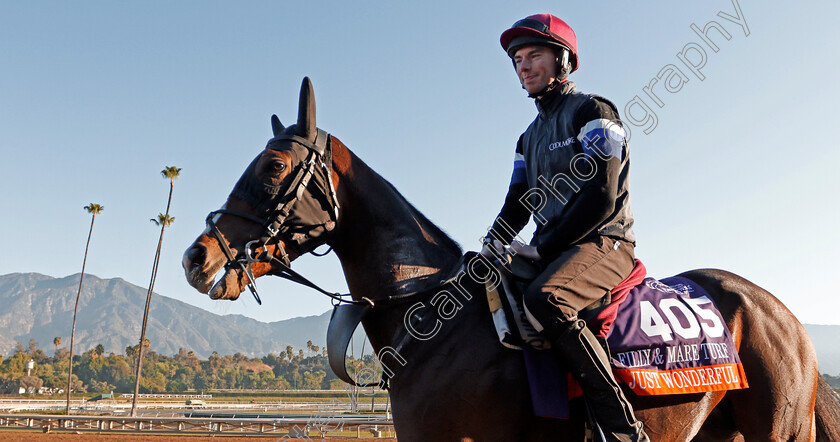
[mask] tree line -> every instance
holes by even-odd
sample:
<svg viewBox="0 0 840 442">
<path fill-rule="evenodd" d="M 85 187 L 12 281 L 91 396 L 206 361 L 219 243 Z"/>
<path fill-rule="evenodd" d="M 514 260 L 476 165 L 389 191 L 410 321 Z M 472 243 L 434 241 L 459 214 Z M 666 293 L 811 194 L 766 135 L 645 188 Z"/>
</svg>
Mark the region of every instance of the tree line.
<svg viewBox="0 0 840 442">
<path fill-rule="evenodd" d="M 289 345 L 279 354 L 270 353 L 260 358 L 250 358 L 238 352 L 233 355 L 221 355 L 215 352 L 206 359 L 200 359 L 193 352 L 183 348 L 171 357 L 150 350 L 146 339 L 139 393 L 181 393 L 189 391 L 208 392 L 218 389 L 288 390 L 297 389 L 342 389 L 344 383 L 334 375 L 329 367 L 325 349 L 308 343 L 308 349 L 296 349 Z M 43 387 L 55 393 L 68 386 L 69 351 L 65 348 L 59 348 L 60 340 L 56 339 L 54 355 L 49 357 L 33 338 L 27 347 L 18 341 L 11 354 L 6 357 L 0 356 L 0 393 L 18 393 L 20 386 L 30 391 L 37 391 Z M 103 344 L 99 344 L 86 352 L 73 356 L 72 378 L 69 383 L 73 392 L 92 393 L 133 393 L 136 379 L 134 370 L 139 352 L 139 345 L 126 347 L 125 354 L 105 353 Z M 378 367 L 373 354 L 357 359 L 349 358 L 348 365 L 357 370 L 370 369 L 376 371 Z M 27 377 L 27 363 L 34 360 L 34 367 Z"/>
</svg>

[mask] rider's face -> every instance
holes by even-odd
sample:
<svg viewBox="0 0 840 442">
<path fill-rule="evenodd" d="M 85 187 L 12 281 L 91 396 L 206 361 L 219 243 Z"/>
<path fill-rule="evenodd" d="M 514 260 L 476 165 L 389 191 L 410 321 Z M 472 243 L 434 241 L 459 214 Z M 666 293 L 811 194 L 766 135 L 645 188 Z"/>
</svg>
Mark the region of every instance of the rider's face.
<svg viewBox="0 0 840 442">
<path fill-rule="evenodd" d="M 556 56 L 550 48 L 542 46 L 524 46 L 516 51 L 513 58 L 517 74 L 524 89 L 530 94 L 536 93 L 542 90 L 550 84 L 554 79 L 556 75 Z"/>
</svg>

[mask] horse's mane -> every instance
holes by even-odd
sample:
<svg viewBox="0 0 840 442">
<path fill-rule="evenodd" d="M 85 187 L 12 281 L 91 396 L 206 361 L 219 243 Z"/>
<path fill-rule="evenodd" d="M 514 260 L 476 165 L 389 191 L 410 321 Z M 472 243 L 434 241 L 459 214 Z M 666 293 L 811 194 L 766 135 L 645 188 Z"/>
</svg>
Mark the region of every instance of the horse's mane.
<svg viewBox="0 0 840 442">
<path fill-rule="evenodd" d="M 448 252 L 452 253 L 459 256 L 463 253 L 461 246 L 437 225 L 430 220 L 401 194 L 392 183 L 380 176 L 378 177 L 391 189 L 393 193 L 403 204 L 407 206 L 414 217 L 420 222 L 424 229 L 429 230 L 432 235 L 439 241 L 439 246 L 443 248 Z"/>
<path fill-rule="evenodd" d="M 394 198 L 396 203 L 408 209 L 414 218 L 421 224 L 422 228 L 434 237 L 442 251 L 460 257 L 463 253 L 460 245 L 441 229 L 441 228 L 431 221 L 402 195 L 392 183 L 383 177 L 369 166 L 348 148 L 344 146 L 358 165 L 361 165 L 363 169 L 367 171 L 371 179 L 378 181 L 386 187 Z"/>
</svg>

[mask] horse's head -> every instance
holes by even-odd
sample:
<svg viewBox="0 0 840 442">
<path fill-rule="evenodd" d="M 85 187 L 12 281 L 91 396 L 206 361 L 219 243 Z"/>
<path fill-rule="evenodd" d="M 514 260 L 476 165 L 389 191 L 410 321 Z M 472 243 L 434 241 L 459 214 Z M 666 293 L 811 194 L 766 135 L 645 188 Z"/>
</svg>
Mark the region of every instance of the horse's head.
<svg viewBox="0 0 840 442">
<path fill-rule="evenodd" d="M 332 171 L 332 159 L 329 134 L 316 128 L 314 94 L 309 78 L 304 78 L 301 88 L 297 124 L 285 128 L 274 114 L 271 119 L 273 134 L 266 147 L 251 163 L 236 184 L 222 209 L 210 213 L 207 218 L 207 228 L 184 253 L 183 264 L 188 282 L 199 291 L 215 299 L 237 299 L 240 293 L 258 277 L 268 274 L 279 274 L 288 268 L 289 263 L 297 257 L 326 243 L 338 220 L 338 205 Z M 223 276 L 216 281 L 215 276 L 223 270 Z"/>
</svg>

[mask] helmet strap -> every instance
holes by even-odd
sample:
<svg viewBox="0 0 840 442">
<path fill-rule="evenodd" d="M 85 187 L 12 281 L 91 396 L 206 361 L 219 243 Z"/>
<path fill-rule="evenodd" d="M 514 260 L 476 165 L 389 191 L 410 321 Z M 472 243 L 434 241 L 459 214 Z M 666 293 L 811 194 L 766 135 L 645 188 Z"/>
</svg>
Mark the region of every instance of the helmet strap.
<svg viewBox="0 0 840 442">
<path fill-rule="evenodd" d="M 527 97 L 536 99 L 540 98 L 553 90 L 567 80 L 565 78 L 561 79 L 555 76 L 552 81 L 543 89 L 541 91 L 534 93 L 529 93 Z"/>
</svg>

